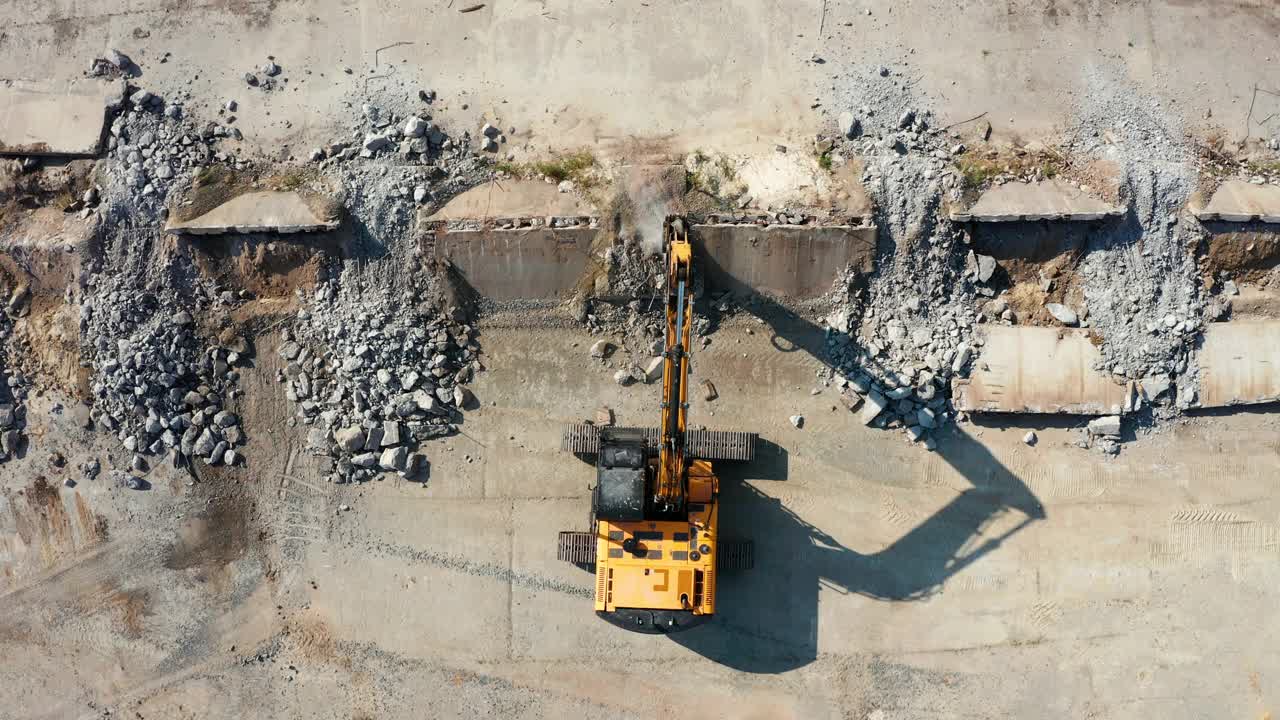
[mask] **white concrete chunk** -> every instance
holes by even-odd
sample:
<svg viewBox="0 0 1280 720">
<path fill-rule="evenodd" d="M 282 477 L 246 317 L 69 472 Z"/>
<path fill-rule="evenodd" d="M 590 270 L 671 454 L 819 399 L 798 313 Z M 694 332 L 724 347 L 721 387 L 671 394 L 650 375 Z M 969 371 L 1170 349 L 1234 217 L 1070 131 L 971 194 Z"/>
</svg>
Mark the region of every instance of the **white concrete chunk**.
<svg viewBox="0 0 1280 720">
<path fill-rule="evenodd" d="M 1280 186 L 1268 185 L 1257 185 L 1241 180 L 1234 180 L 1223 183 L 1214 193 L 1207 205 L 1194 213 L 1203 221 L 1216 220 L 1228 222 L 1248 222 L 1259 221 L 1267 223 L 1280 223 Z"/>
<path fill-rule="evenodd" d="M 46 88 L 23 88 L 11 86 L 0 88 L 0 155 L 49 156 L 93 156 L 98 153 L 106 112 L 105 101 L 101 91 L 95 93 L 87 90 L 54 90 Z"/>
<path fill-rule="evenodd" d="M 265 191 L 240 195 L 196 218 L 183 222 L 170 222 L 166 227 L 167 231 L 177 234 L 213 234 L 269 232 L 284 233 L 330 231 L 336 229 L 339 224 L 338 218 L 322 216 L 296 192 L 277 192 Z"/>
<path fill-rule="evenodd" d="M 990 188 L 970 208 L 960 208 L 951 213 L 951 220 L 958 222 L 1002 222 L 1052 220 L 1085 221 L 1121 215 L 1121 209 L 1089 196 L 1074 186 L 1057 180 L 1048 180 L 1031 183 L 1012 182 Z"/>
</svg>

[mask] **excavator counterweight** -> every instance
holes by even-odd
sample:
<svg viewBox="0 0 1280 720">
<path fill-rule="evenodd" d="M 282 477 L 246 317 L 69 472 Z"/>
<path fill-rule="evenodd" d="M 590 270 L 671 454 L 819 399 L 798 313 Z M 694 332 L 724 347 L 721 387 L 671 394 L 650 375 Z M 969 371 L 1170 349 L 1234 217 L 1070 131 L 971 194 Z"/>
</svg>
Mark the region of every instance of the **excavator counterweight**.
<svg viewBox="0 0 1280 720">
<path fill-rule="evenodd" d="M 753 555 L 751 543 L 724 541 L 718 524 L 719 480 L 713 471 L 712 460 L 752 460 L 756 436 L 752 433 L 698 430 L 687 428 L 688 387 L 693 309 L 693 252 L 683 219 L 671 216 L 664 224 L 667 274 L 660 425 L 656 428 L 623 428 L 577 425 L 566 428 L 561 448 L 596 462 L 597 476 L 592 498 L 591 532 L 561 532 L 558 557 L 596 572 L 595 610 L 600 617 L 620 627 L 644 633 L 671 633 L 704 623 L 715 613 L 717 573 L 728 565 L 739 570 L 749 566 Z"/>
</svg>

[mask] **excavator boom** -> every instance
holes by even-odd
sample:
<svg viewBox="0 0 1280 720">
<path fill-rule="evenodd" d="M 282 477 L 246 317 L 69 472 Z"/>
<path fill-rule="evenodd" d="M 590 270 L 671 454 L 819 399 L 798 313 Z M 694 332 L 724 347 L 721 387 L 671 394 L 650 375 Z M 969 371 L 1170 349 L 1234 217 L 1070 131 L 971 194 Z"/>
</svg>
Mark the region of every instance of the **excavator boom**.
<svg viewBox="0 0 1280 720">
<path fill-rule="evenodd" d="M 685 457 L 685 434 L 687 418 L 687 388 L 692 310 L 691 264 L 692 252 L 683 221 L 677 218 L 667 223 L 664 228 L 668 259 L 665 350 L 664 357 L 661 445 L 654 505 L 664 511 L 674 512 L 682 509 L 685 501 L 684 475 Z"/>
</svg>

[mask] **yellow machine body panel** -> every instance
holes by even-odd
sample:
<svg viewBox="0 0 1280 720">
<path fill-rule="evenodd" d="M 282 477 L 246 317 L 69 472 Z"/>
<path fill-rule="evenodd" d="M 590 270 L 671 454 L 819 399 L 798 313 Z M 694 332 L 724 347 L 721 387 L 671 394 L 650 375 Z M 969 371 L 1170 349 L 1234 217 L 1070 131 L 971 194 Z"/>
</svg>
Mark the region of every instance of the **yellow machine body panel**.
<svg viewBox="0 0 1280 720">
<path fill-rule="evenodd" d="M 718 508 L 713 497 L 711 502 L 689 504 L 689 522 L 666 521 L 613 522 L 602 520 L 597 523 L 597 549 L 596 560 L 597 584 L 595 607 L 596 611 L 611 611 L 622 608 L 638 608 L 689 611 L 696 615 L 712 615 L 715 604 L 715 572 Z M 635 540 L 633 551 L 623 548 L 628 540 Z"/>
</svg>

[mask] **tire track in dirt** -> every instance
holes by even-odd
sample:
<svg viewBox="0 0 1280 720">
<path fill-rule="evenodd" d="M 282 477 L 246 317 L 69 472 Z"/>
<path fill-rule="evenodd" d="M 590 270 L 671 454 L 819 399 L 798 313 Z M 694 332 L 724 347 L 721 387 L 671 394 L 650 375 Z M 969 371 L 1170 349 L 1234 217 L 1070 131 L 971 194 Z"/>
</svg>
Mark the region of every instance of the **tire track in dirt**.
<svg viewBox="0 0 1280 720">
<path fill-rule="evenodd" d="M 1163 565 L 1173 565 L 1208 560 L 1226 555 L 1234 568 L 1238 569 L 1250 563 L 1253 559 L 1266 557 L 1270 563 L 1280 558 L 1280 524 L 1254 520 L 1232 511 L 1213 506 L 1192 506 L 1174 510 L 1168 519 L 1168 533 L 1166 539 L 1153 547 L 1151 559 Z"/>
<path fill-rule="evenodd" d="M 573 585 L 529 573 L 519 572 L 501 565 L 470 560 L 456 555 L 416 549 L 406 546 L 383 542 L 367 541 L 363 549 L 372 555 L 387 555 L 414 562 L 454 571 L 477 577 L 490 577 L 537 591 L 554 592 L 581 598 L 594 598 L 594 587 Z"/>
</svg>

